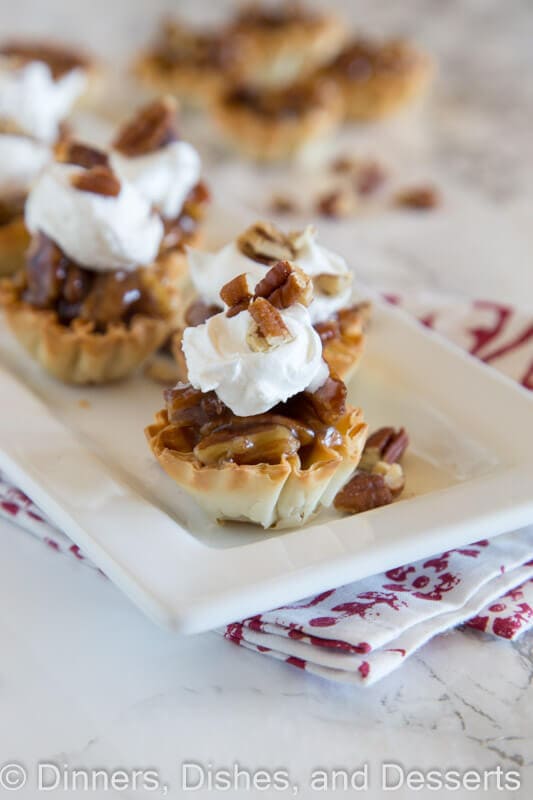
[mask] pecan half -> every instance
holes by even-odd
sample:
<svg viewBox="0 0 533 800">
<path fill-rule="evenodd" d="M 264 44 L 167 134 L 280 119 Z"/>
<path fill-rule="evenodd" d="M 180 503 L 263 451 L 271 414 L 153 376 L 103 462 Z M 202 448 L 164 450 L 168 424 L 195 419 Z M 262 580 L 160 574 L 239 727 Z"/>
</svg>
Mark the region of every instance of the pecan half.
<svg viewBox="0 0 533 800">
<path fill-rule="evenodd" d="M 249 305 L 248 309 L 254 323 L 251 328 L 248 334 L 247 339 L 250 348 L 255 351 L 265 351 L 271 349 L 291 340 L 292 336 L 283 319 L 279 311 L 267 300 L 259 296 Z"/>
<path fill-rule="evenodd" d="M 177 106 L 176 100 L 168 95 L 141 108 L 134 118 L 120 130 L 112 145 L 115 149 L 125 156 L 130 157 L 135 157 L 156 151 L 179 138 L 176 118 Z"/>
<path fill-rule="evenodd" d="M 401 458 L 409 443 L 409 439 L 407 433 L 403 427 L 396 431 L 393 427 L 388 426 L 379 429 L 370 435 L 367 440 L 360 465 L 362 469 L 373 470 L 376 464 L 380 461 L 390 464 L 397 462 Z"/>
<path fill-rule="evenodd" d="M 313 279 L 313 284 L 315 291 L 324 295 L 331 296 L 337 295 L 346 290 L 352 284 L 352 273 L 336 274 L 322 273 L 317 275 Z"/>
<path fill-rule="evenodd" d="M 300 442 L 286 426 L 274 424 L 259 424 L 253 423 L 233 430 L 232 425 L 225 429 L 217 431 L 201 439 L 194 449 L 194 455 L 202 464 L 211 465 L 229 461 L 239 464 L 257 464 L 262 463 L 277 464 L 285 457 L 293 455 L 299 450 Z"/>
<path fill-rule="evenodd" d="M 391 503 L 393 498 L 392 492 L 386 484 L 383 476 L 361 472 L 356 474 L 337 494 L 334 500 L 334 505 L 336 509 L 352 514 L 359 513 Z"/>
<path fill-rule="evenodd" d="M 230 317 L 235 315 L 246 308 L 253 298 L 253 292 L 250 286 L 248 276 L 244 273 L 237 276 L 225 284 L 220 291 L 220 296 L 222 300 L 228 307 L 227 316 Z"/>
<path fill-rule="evenodd" d="M 109 167 L 109 158 L 107 153 L 89 145 L 79 142 L 67 139 L 59 145 L 56 154 L 58 161 L 65 163 L 79 166 L 88 169 L 97 166 Z"/>
<path fill-rule="evenodd" d="M 277 308 L 287 308 L 297 302 L 307 307 L 312 300 L 313 292 L 313 286 L 311 278 L 299 268 L 286 261 L 280 261 L 272 267 L 261 281 L 255 286 L 255 296 L 264 298 Z"/>
<path fill-rule="evenodd" d="M 295 256 L 295 252 L 289 237 L 272 224 L 267 222 L 259 221 L 245 230 L 237 239 L 237 248 L 245 255 L 254 260 L 267 265 L 271 265 L 281 260 L 289 260 Z"/>
<path fill-rule="evenodd" d="M 71 177 L 71 182 L 74 187 L 82 191 L 88 192 L 104 196 L 109 196 L 116 197 L 120 192 L 121 186 L 119 180 L 111 169 L 105 166 L 95 166 L 85 172 L 76 174 Z"/>
<path fill-rule="evenodd" d="M 203 323 L 208 319 L 218 313 L 222 310 L 220 306 L 213 304 L 208 304 L 200 300 L 196 300 L 189 305 L 185 313 L 185 322 L 188 327 L 195 327 Z"/>
</svg>

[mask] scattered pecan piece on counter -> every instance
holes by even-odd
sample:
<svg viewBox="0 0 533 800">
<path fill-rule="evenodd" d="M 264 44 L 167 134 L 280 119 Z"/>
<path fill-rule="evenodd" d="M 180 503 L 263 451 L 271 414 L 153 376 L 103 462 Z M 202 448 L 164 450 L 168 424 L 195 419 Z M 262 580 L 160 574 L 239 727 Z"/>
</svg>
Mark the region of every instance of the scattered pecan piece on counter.
<svg viewBox="0 0 533 800">
<path fill-rule="evenodd" d="M 88 169 L 97 166 L 109 167 L 109 157 L 107 153 L 94 147 L 87 145 L 83 143 L 67 139 L 59 144 L 56 154 L 57 160 L 63 163 L 75 165 Z"/>
<path fill-rule="evenodd" d="M 386 484 L 382 475 L 359 472 L 336 494 L 334 505 L 337 510 L 353 514 L 364 512 L 391 503 L 393 498 L 392 493 Z"/>
<path fill-rule="evenodd" d="M 237 248 L 245 255 L 254 260 L 269 266 L 281 260 L 291 260 L 296 254 L 290 238 L 280 231 L 271 223 L 259 221 L 244 231 L 237 239 Z"/>
<path fill-rule="evenodd" d="M 288 215 L 297 213 L 298 207 L 295 201 L 286 195 L 276 194 L 270 199 L 269 209 L 273 214 L 282 215 Z"/>
<path fill-rule="evenodd" d="M 132 120 L 124 125 L 113 142 L 113 147 L 123 155 L 127 157 L 134 157 L 147 154 L 158 150 L 170 143 L 179 139 L 176 116 L 177 110 L 177 102 L 172 96 L 166 96 L 148 104 L 141 109 Z"/>
<path fill-rule="evenodd" d="M 394 199 L 394 204 L 399 207 L 417 210 L 431 210 L 439 206 L 441 202 L 441 197 L 437 190 L 431 186 L 421 186 L 417 187 L 408 188 L 397 193 Z"/>
<path fill-rule="evenodd" d="M 283 319 L 278 309 L 273 306 L 269 301 L 262 297 L 258 297 L 249 305 L 248 309 L 254 323 L 248 335 L 247 339 L 248 343 L 252 350 L 257 351 L 265 351 L 291 340 L 292 336 Z"/>
<path fill-rule="evenodd" d="M 312 300 L 313 288 L 312 279 L 300 269 L 287 261 L 279 261 L 267 272 L 265 276 L 255 287 L 255 296 L 264 298 L 277 308 L 286 308 L 296 303 L 308 306 Z"/>
<path fill-rule="evenodd" d="M 121 185 L 119 180 L 112 170 L 108 167 L 104 166 L 94 166 L 85 172 L 73 175 L 71 179 L 72 185 L 79 190 L 105 196 L 116 197 L 120 192 Z"/>
<path fill-rule="evenodd" d="M 359 195 L 368 196 L 378 190 L 385 182 L 387 178 L 387 172 L 383 166 L 376 161 L 368 161 L 361 163 L 355 174 L 355 187 Z"/>
<path fill-rule="evenodd" d="M 319 196 L 316 202 L 316 212 L 320 215 L 332 219 L 340 219 L 348 216 L 354 211 L 355 205 L 354 194 L 346 188 L 337 188 Z"/>
<path fill-rule="evenodd" d="M 396 431 L 393 427 L 387 426 L 379 429 L 368 437 L 363 454 L 360 465 L 362 469 L 372 470 L 379 461 L 381 461 L 391 464 L 399 461 L 407 448 L 409 441 L 408 435 L 403 427 Z"/>
<path fill-rule="evenodd" d="M 253 298 L 253 290 L 249 283 L 248 276 L 244 273 L 237 276 L 224 285 L 220 291 L 220 296 L 222 300 L 228 307 L 227 316 L 229 317 L 234 316 L 247 307 Z"/>
</svg>

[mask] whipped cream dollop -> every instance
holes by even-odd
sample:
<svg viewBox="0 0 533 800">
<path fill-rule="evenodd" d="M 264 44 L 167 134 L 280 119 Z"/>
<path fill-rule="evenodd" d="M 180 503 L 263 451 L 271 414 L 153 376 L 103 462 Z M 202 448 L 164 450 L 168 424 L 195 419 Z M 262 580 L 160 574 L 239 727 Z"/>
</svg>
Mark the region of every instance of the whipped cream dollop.
<svg viewBox="0 0 533 800">
<path fill-rule="evenodd" d="M 25 195 L 45 165 L 50 161 L 52 153 L 49 146 L 33 139 L 22 136 L 7 134 L 0 134 L 0 194 L 5 197 Z"/>
<path fill-rule="evenodd" d="M 78 189 L 72 185 L 72 177 L 84 171 L 79 167 L 60 163 L 55 163 L 48 166 L 40 176 L 28 197 L 25 213 L 27 229 L 32 233 L 42 232 L 51 238 L 71 259 L 84 266 L 96 271 L 134 270 L 139 266 L 151 264 L 157 255 L 163 234 L 163 225 L 159 217 L 153 212 L 147 200 L 130 183 L 122 182 L 118 196 L 106 196 Z"/>
<path fill-rule="evenodd" d="M 322 274 L 337 275 L 346 280 L 346 284 L 338 294 L 323 294 L 315 288 L 313 299 L 308 309 L 312 322 L 316 323 L 327 319 L 340 309 L 349 305 L 352 292 L 351 285 L 351 273 L 344 258 L 319 245 L 316 240 L 316 230 L 310 225 L 298 236 L 296 244 L 296 255 L 291 261 L 312 277 Z M 208 253 L 193 249 L 187 249 L 191 280 L 201 299 L 210 304 L 220 304 L 220 290 L 229 280 L 246 271 L 251 277 L 253 285 L 263 278 L 270 267 L 255 261 L 242 253 L 235 242 L 231 242 L 216 253 Z"/>
<path fill-rule="evenodd" d="M 279 403 L 306 389 L 314 390 L 320 387 L 328 377 L 329 371 L 322 357 L 322 347 L 320 338 L 314 329 L 307 309 L 299 304 L 279 311 L 291 335 L 290 339 L 265 351 L 255 351 L 249 345 L 248 336 L 254 322 L 247 309 L 230 318 L 222 311 L 201 325 L 184 329 L 182 345 L 190 381 L 194 387 L 206 392 L 214 390 L 219 398 L 238 416 L 250 416 L 266 412 Z"/>
<path fill-rule="evenodd" d="M 85 88 L 87 78 L 84 70 L 77 68 L 72 70 L 55 80 L 48 65 L 36 60 L 20 66 L 12 59 L 0 58 L 0 120 L 6 120 L 12 123 L 23 133 L 46 143 L 53 143 L 58 137 L 60 123 L 69 113 L 75 101 Z"/>
<path fill-rule="evenodd" d="M 184 141 L 175 141 L 153 152 L 133 157 L 127 157 L 117 152 L 112 155 L 112 163 L 119 176 L 133 183 L 146 198 L 160 213 L 165 219 L 173 219 L 179 216 L 189 192 L 199 182 L 201 171 L 201 161 L 199 155 L 192 145 Z"/>
</svg>

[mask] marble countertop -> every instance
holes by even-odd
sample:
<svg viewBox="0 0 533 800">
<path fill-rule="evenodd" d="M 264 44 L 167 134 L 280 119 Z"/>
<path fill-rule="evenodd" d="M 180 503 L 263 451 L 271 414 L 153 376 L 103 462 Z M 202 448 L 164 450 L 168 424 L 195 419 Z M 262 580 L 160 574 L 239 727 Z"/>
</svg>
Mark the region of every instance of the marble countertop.
<svg viewBox="0 0 533 800">
<path fill-rule="evenodd" d="M 74 767 L 158 769 L 171 797 L 179 797 L 181 763 L 188 761 L 230 767 L 236 762 L 250 770 L 287 768 L 304 798 L 315 796 L 306 788 L 312 769 L 369 765 L 369 797 L 380 797 L 381 763 L 393 761 L 408 769 L 501 769 L 521 771 L 522 790 L 507 794 L 492 788 L 482 797 L 533 796 L 533 634 L 512 645 L 471 632 L 455 631 L 436 638 L 397 672 L 373 688 L 360 690 L 332 685 L 233 646 L 212 634 L 179 639 L 159 630 L 141 616 L 111 583 L 75 562 L 50 551 L 3 521 L 0 525 L 0 638 L 0 764 L 19 761 L 33 773 L 38 762 L 49 761 Z M 359 26 L 377 32 L 404 32 L 414 36 L 436 55 L 441 70 L 430 106 L 408 122 L 401 121 L 345 139 L 342 146 L 384 154 L 405 180 L 433 180 L 443 190 L 443 209 L 424 218 L 387 213 L 350 222 L 361 278 L 376 285 L 407 290 L 415 286 L 454 294 L 490 298 L 532 307 L 533 201 L 533 157 L 530 128 L 533 111 L 533 11 L 529 0 L 503 4 L 497 0 L 408 0 L 402 3 L 337 1 Z M 0 0 L 3 33 L 34 32 L 68 36 L 89 46 L 109 61 L 125 64 L 131 49 L 144 41 L 159 12 L 177 7 L 171 0 L 95 0 L 68 4 L 62 0 Z M 214 159 L 213 178 L 217 195 L 256 216 L 263 202 L 255 192 L 256 170 L 225 158 Z M 218 15 L 229 3 L 198 2 L 179 5 L 193 16 Z M 163 793 L 130 791 L 87 794 L 91 797 L 158 797 Z M 322 224 L 323 237 L 333 244 L 339 232 L 334 223 Z M 435 796 L 435 792 L 399 790 L 392 797 Z M 30 780 L 19 797 L 41 797 Z M 281 792 L 263 792 L 261 796 L 285 796 Z M 191 796 L 217 796 L 200 790 Z M 273 173 L 269 186 L 282 178 Z"/>
</svg>

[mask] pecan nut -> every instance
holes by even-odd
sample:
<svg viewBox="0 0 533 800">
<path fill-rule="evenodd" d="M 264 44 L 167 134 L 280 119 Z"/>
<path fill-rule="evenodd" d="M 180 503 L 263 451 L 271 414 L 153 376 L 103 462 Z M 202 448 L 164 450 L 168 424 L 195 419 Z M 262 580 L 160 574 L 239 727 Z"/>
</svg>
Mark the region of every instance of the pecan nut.
<svg viewBox="0 0 533 800">
<path fill-rule="evenodd" d="M 189 305 L 185 313 L 185 322 L 188 327 L 195 327 L 204 323 L 208 319 L 221 311 L 221 309 L 218 305 L 212 304 L 208 304 L 200 300 L 196 300 Z"/>
<path fill-rule="evenodd" d="M 397 462 L 401 458 L 409 443 L 409 438 L 404 428 L 397 430 L 389 426 L 387 426 L 379 429 L 368 437 L 361 461 L 361 468 L 372 471 L 377 463 L 380 461 L 390 464 Z"/>
<path fill-rule="evenodd" d="M 251 301 L 253 296 L 253 291 L 250 285 L 247 274 L 244 273 L 237 276 L 225 284 L 220 291 L 220 296 L 222 300 L 228 308 L 227 314 L 230 318 L 246 308 Z"/>
<path fill-rule="evenodd" d="M 334 505 L 337 510 L 353 514 L 359 513 L 392 503 L 393 496 L 382 475 L 362 472 L 356 474 L 337 494 L 334 500 Z"/>
<path fill-rule="evenodd" d="M 84 172 L 74 174 L 71 178 L 72 185 L 79 190 L 109 197 L 116 197 L 120 192 L 121 187 L 119 179 L 109 167 L 103 166 L 96 166 Z"/>
<path fill-rule="evenodd" d="M 324 384 L 314 392 L 305 392 L 305 395 L 309 400 L 317 416 L 324 424 L 329 425 L 333 424 L 346 412 L 346 406 L 347 388 L 343 381 L 335 375 L 330 374 Z"/>
<path fill-rule="evenodd" d="M 176 117 L 177 107 L 176 100 L 168 95 L 141 108 L 134 118 L 124 126 L 119 132 L 113 143 L 113 148 L 126 157 L 134 157 L 147 154 L 158 150 L 170 143 L 178 140 L 179 136 Z"/>
<path fill-rule="evenodd" d="M 295 251 L 289 237 L 287 236 L 271 223 L 259 221 L 244 231 L 237 239 L 237 246 L 241 253 L 255 261 L 269 265 L 285 260 L 289 260 L 295 256 Z"/>
<path fill-rule="evenodd" d="M 89 145 L 79 142 L 67 139 L 59 145 L 56 154 L 57 160 L 63 163 L 75 165 L 88 169 L 97 166 L 109 167 L 109 158 L 107 153 Z"/>
<path fill-rule="evenodd" d="M 269 270 L 265 276 L 255 287 L 255 296 L 264 298 L 277 308 L 286 308 L 297 303 L 308 306 L 312 300 L 313 292 L 313 286 L 311 278 L 303 271 L 288 261 L 279 261 Z"/>
<path fill-rule="evenodd" d="M 328 296 L 335 296 L 348 289 L 352 282 L 352 273 L 349 272 L 342 274 L 320 273 L 313 278 L 313 285 L 316 292 Z"/>
<path fill-rule="evenodd" d="M 247 337 L 247 341 L 251 349 L 256 352 L 269 350 L 291 340 L 292 336 L 279 311 L 269 301 L 262 297 L 258 297 L 249 305 L 248 309 L 253 321 L 253 323 Z"/>
</svg>

